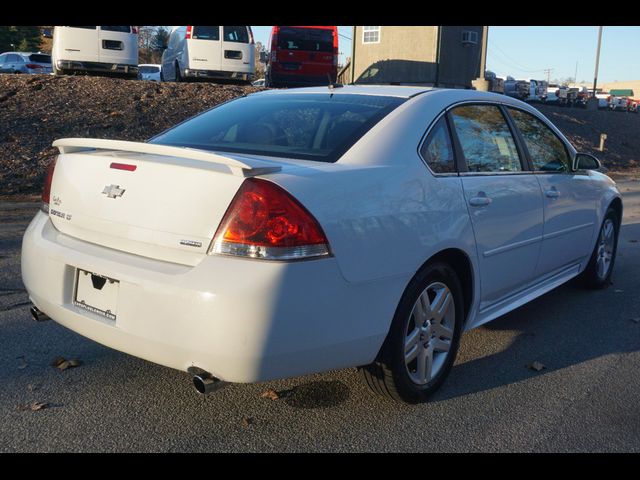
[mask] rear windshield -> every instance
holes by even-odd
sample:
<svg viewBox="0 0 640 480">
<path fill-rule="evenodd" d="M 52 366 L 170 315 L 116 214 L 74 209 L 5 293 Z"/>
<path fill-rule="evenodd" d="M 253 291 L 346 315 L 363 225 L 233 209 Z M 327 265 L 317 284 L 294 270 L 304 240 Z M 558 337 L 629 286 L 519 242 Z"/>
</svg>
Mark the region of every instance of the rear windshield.
<svg viewBox="0 0 640 480">
<path fill-rule="evenodd" d="M 223 26 L 223 35 L 224 41 L 231 42 L 245 43 L 249 43 L 249 38 L 248 31 L 246 26 Z"/>
<path fill-rule="evenodd" d="M 306 28 L 280 27 L 277 39 L 277 47 L 281 49 L 292 50 L 310 51 L 333 52 L 333 31 L 326 29 Z"/>
<path fill-rule="evenodd" d="M 218 41 L 220 32 L 219 30 L 219 26 L 192 26 L 192 39 L 213 40 Z"/>
<path fill-rule="evenodd" d="M 325 162 L 334 162 L 381 119 L 407 99 L 402 98 L 379 96 L 344 94 L 271 94 L 243 97 L 211 109 L 151 139 L 150 143 L 194 148 L 215 151 L 241 153 L 293 158 Z"/>
<path fill-rule="evenodd" d="M 32 62 L 47 63 L 51 63 L 51 57 L 50 55 L 42 54 L 31 54 L 28 59 Z"/>
<path fill-rule="evenodd" d="M 160 70 L 160 68 L 156 66 L 143 66 L 139 67 L 139 72 L 142 73 L 158 73 Z"/>
<path fill-rule="evenodd" d="M 100 26 L 101 30 L 106 31 L 118 32 L 127 33 L 131 33 L 131 27 L 129 26 Z"/>
</svg>

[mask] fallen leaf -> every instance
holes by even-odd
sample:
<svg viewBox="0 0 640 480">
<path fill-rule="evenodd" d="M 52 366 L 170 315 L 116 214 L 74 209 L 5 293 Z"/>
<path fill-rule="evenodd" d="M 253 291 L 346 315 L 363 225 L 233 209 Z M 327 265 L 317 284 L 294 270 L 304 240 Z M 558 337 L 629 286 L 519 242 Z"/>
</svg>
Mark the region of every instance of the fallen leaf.
<svg viewBox="0 0 640 480">
<path fill-rule="evenodd" d="M 242 421 L 242 425 L 245 427 L 249 427 L 251 425 L 255 423 L 255 421 L 253 417 L 243 417 Z"/>
<path fill-rule="evenodd" d="M 34 401 L 33 403 L 20 405 L 16 408 L 20 411 L 38 411 L 49 407 L 52 406 L 48 403 Z"/>
<path fill-rule="evenodd" d="M 21 370 L 26 368 L 27 366 L 28 368 L 28 364 L 26 362 L 22 362 L 24 363 L 20 364 L 17 368 Z"/>
<path fill-rule="evenodd" d="M 66 361 L 67 360 L 63 357 L 56 357 L 51 363 L 50 365 L 53 367 L 57 367 L 62 363 Z"/>
<path fill-rule="evenodd" d="M 278 393 L 274 390 L 270 389 L 260 394 L 261 398 L 265 398 L 269 399 L 273 401 L 274 401 L 280 398 L 279 397 Z"/>
<path fill-rule="evenodd" d="M 540 371 L 547 368 L 546 367 L 546 366 L 541 363 L 537 361 L 535 361 L 530 364 L 529 364 L 525 366 L 531 370 L 538 371 Z"/>
</svg>

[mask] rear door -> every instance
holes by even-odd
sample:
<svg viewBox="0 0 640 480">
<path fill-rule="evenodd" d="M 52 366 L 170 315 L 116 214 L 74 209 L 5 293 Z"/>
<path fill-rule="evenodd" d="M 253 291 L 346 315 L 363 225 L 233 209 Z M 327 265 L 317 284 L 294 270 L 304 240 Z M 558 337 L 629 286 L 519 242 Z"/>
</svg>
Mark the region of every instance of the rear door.
<svg viewBox="0 0 640 480">
<path fill-rule="evenodd" d="M 57 47 L 56 51 L 57 53 L 56 58 L 60 60 L 74 60 L 92 62 L 100 62 L 99 40 L 97 26 L 56 26 L 54 30 L 54 43 Z"/>
<path fill-rule="evenodd" d="M 115 64 L 138 65 L 138 43 L 137 45 L 138 36 L 133 31 L 132 26 L 99 26 L 99 58 L 101 63 Z"/>
<path fill-rule="evenodd" d="M 323 77 L 332 72 L 334 60 L 334 33 L 332 29 L 301 27 L 281 26 L 278 36 L 278 53 L 277 57 L 284 70 L 293 71 L 306 76 Z"/>
<path fill-rule="evenodd" d="M 221 70 L 231 72 L 253 73 L 255 69 L 254 64 L 255 53 L 253 44 L 251 44 L 251 38 L 248 26 L 222 26 L 222 34 L 220 54 L 221 56 Z"/>
<path fill-rule="evenodd" d="M 596 221 L 596 204 L 599 192 L 594 186 L 588 172 L 584 171 L 572 172 L 572 162 L 571 157 L 563 141 L 543 122 L 531 114 L 515 108 L 507 108 L 522 136 L 543 195 L 545 220 L 541 254 L 537 270 L 537 276 L 545 275 L 572 265 L 588 256 L 591 251 L 591 243 Z"/>
<path fill-rule="evenodd" d="M 187 40 L 188 60 L 188 68 L 199 70 L 221 71 L 221 60 L 222 55 L 221 52 L 220 26 L 191 26 L 191 38 Z"/>
<path fill-rule="evenodd" d="M 514 293 L 525 288 L 533 280 L 540 250 L 543 228 L 543 205 L 540 188 L 536 177 L 524 168 L 526 164 L 517 146 L 506 119 L 498 105 L 480 104 L 470 104 L 456 107 L 449 113 L 466 170 L 460 173 L 463 189 L 474 231 L 480 268 L 481 292 L 481 312 Z"/>
</svg>

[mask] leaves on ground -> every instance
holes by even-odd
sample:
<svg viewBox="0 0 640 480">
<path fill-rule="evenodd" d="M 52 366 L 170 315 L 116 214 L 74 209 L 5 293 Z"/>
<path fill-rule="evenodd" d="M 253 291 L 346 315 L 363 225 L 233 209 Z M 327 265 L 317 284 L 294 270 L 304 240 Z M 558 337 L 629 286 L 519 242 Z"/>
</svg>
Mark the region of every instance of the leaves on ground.
<svg viewBox="0 0 640 480">
<path fill-rule="evenodd" d="M 546 366 L 541 363 L 537 361 L 535 361 L 531 363 L 526 365 L 527 368 L 531 370 L 539 372 L 540 371 L 547 368 L 546 367 Z"/>
<path fill-rule="evenodd" d="M 63 357 L 57 357 L 52 361 L 51 366 L 59 369 L 60 370 L 65 370 L 71 368 L 77 367 L 81 365 L 80 361 L 76 359 L 70 359 L 68 360 Z"/>
<path fill-rule="evenodd" d="M 255 418 L 253 417 L 243 417 L 242 422 L 243 427 L 247 428 L 248 427 L 254 424 L 255 424 Z"/>
<path fill-rule="evenodd" d="M 50 408 L 52 405 L 49 403 L 35 401 L 30 403 L 18 405 L 17 410 L 20 411 L 38 411 L 43 409 Z"/>
<path fill-rule="evenodd" d="M 271 389 L 264 391 L 261 395 L 260 394 L 261 398 L 266 398 L 271 400 L 274 401 L 280 398 L 279 393 L 272 389 Z"/>
</svg>

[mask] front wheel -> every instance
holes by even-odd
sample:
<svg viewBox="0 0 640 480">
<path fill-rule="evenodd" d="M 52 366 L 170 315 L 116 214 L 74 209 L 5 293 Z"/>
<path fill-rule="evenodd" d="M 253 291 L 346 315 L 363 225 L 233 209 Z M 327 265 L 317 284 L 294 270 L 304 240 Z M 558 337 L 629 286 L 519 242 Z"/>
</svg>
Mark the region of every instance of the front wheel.
<svg viewBox="0 0 640 480">
<path fill-rule="evenodd" d="M 368 386 L 376 393 L 405 403 L 418 403 L 423 402 L 442 385 L 452 367 L 457 353 L 464 317 L 461 284 L 454 270 L 447 264 L 438 262 L 427 266 L 416 275 L 407 288 L 396 311 L 389 333 L 376 360 L 371 364 L 360 368 L 361 375 Z"/>
<path fill-rule="evenodd" d="M 615 209 L 609 208 L 603 221 L 594 250 L 587 266 L 579 278 L 585 287 L 593 289 L 601 289 L 609 287 L 616 256 L 620 222 Z"/>
</svg>

